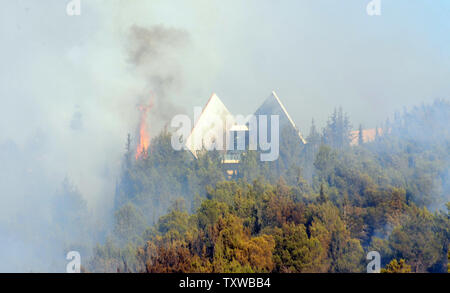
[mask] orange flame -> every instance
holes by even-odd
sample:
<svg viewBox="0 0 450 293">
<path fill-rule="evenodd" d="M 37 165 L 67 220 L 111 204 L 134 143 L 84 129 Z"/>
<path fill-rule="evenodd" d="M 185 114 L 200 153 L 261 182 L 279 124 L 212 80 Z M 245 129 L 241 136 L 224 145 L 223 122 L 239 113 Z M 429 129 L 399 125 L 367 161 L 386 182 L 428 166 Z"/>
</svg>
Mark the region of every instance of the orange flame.
<svg viewBox="0 0 450 293">
<path fill-rule="evenodd" d="M 139 157 L 146 157 L 150 143 L 150 136 L 147 127 L 147 118 L 149 110 L 152 108 L 153 104 L 151 102 L 147 105 L 143 105 L 139 106 L 139 110 L 141 114 L 140 116 L 139 131 L 139 135 L 138 144 L 136 149 L 136 153 L 135 157 L 137 161 Z"/>
</svg>

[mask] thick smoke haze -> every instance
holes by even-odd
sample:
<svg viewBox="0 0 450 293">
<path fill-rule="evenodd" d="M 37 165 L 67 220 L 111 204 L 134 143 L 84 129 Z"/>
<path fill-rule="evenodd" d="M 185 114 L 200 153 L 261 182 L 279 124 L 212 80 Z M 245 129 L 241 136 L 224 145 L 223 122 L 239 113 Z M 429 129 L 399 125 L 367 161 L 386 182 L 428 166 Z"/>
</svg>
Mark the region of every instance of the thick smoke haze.
<svg viewBox="0 0 450 293">
<path fill-rule="evenodd" d="M 151 133 L 156 134 L 172 116 L 182 111 L 169 98 L 182 92 L 184 79 L 181 67 L 182 58 L 188 58 L 189 35 L 185 31 L 158 25 L 147 28 L 134 24 L 122 30 L 110 27 L 104 11 L 87 19 L 72 19 L 65 15 L 65 4 L 54 1 L 44 5 L 28 1 L 6 4 L 6 10 L 16 12 L 16 18 L 4 14 L 2 30 L 2 44 L 6 44 L 1 63 L 10 65 L 2 68 L 2 127 L 0 145 L 2 164 L 0 170 L 1 178 L 0 191 L 1 195 L 0 254 L 2 261 L 0 271 L 52 271 L 57 266 L 64 268 L 66 245 L 82 239 L 71 239 L 70 234 L 77 234 L 81 227 L 56 226 L 58 217 L 54 215 L 77 208 L 69 205 L 55 205 L 60 195 L 69 193 L 62 184 L 65 177 L 88 204 L 90 225 L 95 225 L 100 231 L 110 223 L 109 212 L 113 202 L 115 185 L 128 132 L 134 137 L 139 117 L 138 107 L 151 101 L 153 105 L 149 121 Z M 51 21 L 42 19 L 48 14 L 55 17 Z M 101 7 L 92 6 L 92 13 Z M 57 229 L 68 230 L 60 234 Z M 89 243 L 99 239 L 94 238 Z"/>
<path fill-rule="evenodd" d="M 448 98 L 450 90 L 450 26 L 448 1 L 383 1 L 382 16 L 370 18 L 366 13 L 367 0 L 355 1 L 209 1 L 205 0 L 185 1 L 81 1 L 81 16 L 66 16 L 66 4 L 70 1 L 50 0 L 41 1 L 23 0 L 3 2 L 0 17 L 0 204 L 0 271 L 59 271 L 64 269 L 66 244 L 70 239 L 54 232 L 54 199 L 61 191 L 66 177 L 87 203 L 90 221 L 105 230 L 111 218 L 108 212 L 113 204 L 115 186 L 128 133 L 135 137 L 139 115 L 138 106 L 153 101 L 149 122 L 151 135 L 157 134 L 168 122 L 173 115 L 184 112 L 192 114 L 192 106 L 203 106 L 212 92 L 216 92 L 233 114 L 251 114 L 274 89 L 303 133 L 307 133 L 312 117 L 321 127 L 336 106 L 342 106 L 351 118 L 355 128 L 361 122 L 366 128 L 380 125 L 397 110 L 437 98 Z"/>
</svg>

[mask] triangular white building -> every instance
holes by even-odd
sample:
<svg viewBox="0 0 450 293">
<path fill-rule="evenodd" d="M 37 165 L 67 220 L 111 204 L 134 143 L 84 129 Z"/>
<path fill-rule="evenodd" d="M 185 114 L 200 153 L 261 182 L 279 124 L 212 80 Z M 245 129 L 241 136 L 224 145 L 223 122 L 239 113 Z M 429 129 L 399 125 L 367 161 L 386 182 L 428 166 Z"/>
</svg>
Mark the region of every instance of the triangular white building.
<svg viewBox="0 0 450 293">
<path fill-rule="evenodd" d="M 272 91 L 271 95 L 266 99 L 260 107 L 256 110 L 255 115 L 279 115 L 279 119 L 280 129 L 281 131 L 284 127 L 288 126 L 292 127 L 298 135 L 302 143 L 306 145 L 306 141 L 298 129 L 279 98 L 275 92 L 276 91 Z"/>
<path fill-rule="evenodd" d="M 238 125 L 234 116 L 229 111 L 217 95 L 214 92 L 203 109 L 186 141 L 186 146 L 196 159 L 198 151 L 215 149 L 222 150 L 225 156 L 223 163 L 228 162 L 239 163 L 240 151 L 227 151 L 227 142 L 230 137 L 234 137 L 234 142 L 240 136 L 244 136 L 248 143 L 249 124 Z M 293 128 L 298 135 L 301 143 L 305 144 L 306 142 L 282 103 L 274 91 L 270 95 L 256 111 L 254 115 L 268 115 L 269 135 L 270 133 L 270 115 L 279 115 L 279 122 L 280 130 L 287 126 Z"/>
<path fill-rule="evenodd" d="M 186 146 L 197 159 L 197 152 L 204 149 L 211 149 L 216 146 L 220 150 L 225 150 L 226 136 L 229 130 L 235 123 L 234 118 L 226 107 L 214 92 L 203 109 L 186 141 Z"/>
</svg>

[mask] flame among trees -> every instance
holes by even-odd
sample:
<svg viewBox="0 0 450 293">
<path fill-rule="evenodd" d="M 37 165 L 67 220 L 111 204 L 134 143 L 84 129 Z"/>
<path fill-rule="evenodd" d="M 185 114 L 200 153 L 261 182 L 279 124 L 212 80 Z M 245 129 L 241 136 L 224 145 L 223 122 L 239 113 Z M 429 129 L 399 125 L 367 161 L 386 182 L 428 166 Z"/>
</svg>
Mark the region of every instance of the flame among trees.
<svg viewBox="0 0 450 293">
<path fill-rule="evenodd" d="M 148 105 L 140 105 L 139 107 L 140 115 L 140 119 L 138 133 L 138 140 L 137 144 L 135 157 L 137 161 L 141 156 L 145 158 L 148 154 L 148 150 L 150 143 L 150 136 L 147 121 L 148 115 L 150 110 L 153 106 L 153 103 L 150 101 Z"/>
</svg>

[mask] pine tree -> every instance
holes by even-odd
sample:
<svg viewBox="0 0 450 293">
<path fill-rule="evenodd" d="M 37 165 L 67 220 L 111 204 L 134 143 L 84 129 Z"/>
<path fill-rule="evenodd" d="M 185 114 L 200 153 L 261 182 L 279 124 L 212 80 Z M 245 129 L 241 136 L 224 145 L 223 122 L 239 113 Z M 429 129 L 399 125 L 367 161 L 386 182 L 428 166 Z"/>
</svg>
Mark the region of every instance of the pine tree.
<svg viewBox="0 0 450 293">
<path fill-rule="evenodd" d="M 359 125 L 358 138 L 358 145 L 361 146 L 362 146 L 364 142 L 363 137 L 363 129 L 361 124 Z"/>
<path fill-rule="evenodd" d="M 323 131 L 323 137 L 324 143 L 338 149 L 342 149 L 349 146 L 352 139 L 351 132 L 351 124 L 349 120 L 348 115 L 343 113 L 342 106 L 337 110 L 335 109 L 333 113 L 329 119 L 326 126 Z"/>
<path fill-rule="evenodd" d="M 319 201 L 320 203 L 324 203 L 328 201 L 328 197 L 324 189 L 324 185 L 325 184 L 321 183 L 320 188 L 319 197 Z"/>
</svg>

